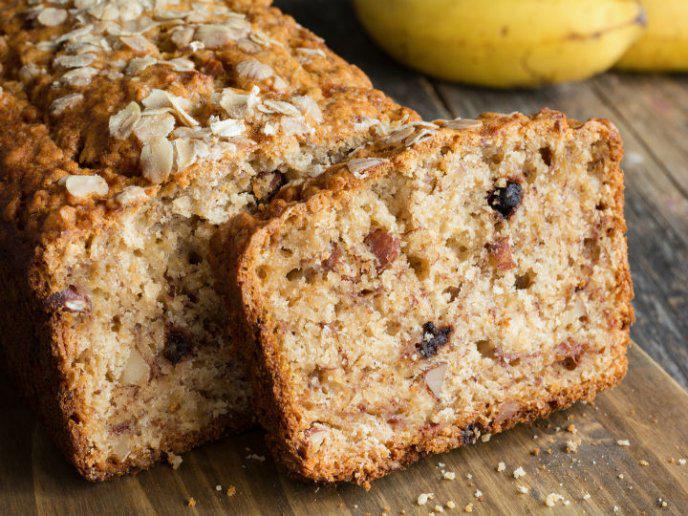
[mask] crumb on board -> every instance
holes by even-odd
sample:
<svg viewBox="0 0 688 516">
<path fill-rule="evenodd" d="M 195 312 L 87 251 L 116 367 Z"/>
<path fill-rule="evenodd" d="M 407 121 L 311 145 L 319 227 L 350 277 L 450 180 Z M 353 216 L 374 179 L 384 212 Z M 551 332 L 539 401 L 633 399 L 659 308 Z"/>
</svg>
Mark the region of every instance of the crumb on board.
<svg viewBox="0 0 688 516">
<path fill-rule="evenodd" d="M 246 456 L 246 459 L 253 460 L 260 462 L 264 462 L 266 459 L 266 457 L 264 456 L 253 453 Z"/>
<path fill-rule="evenodd" d="M 420 494 L 419 494 L 416 501 L 417 505 L 422 506 L 426 505 L 428 501 L 434 498 L 434 493 L 422 493 Z"/>
<path fill-rule="evenodd" d="M 472 513 L 473 511 L 473 505 L 472 503 L 468 503 L 464 508 L 464 512 L 468 513 Z"/>
<path fill-rule="evenodd" d="M 520 494 L 528 494 L 530 491 L 528 487 L 524 486 L 518 486 L 517 489 Z"/>
<path fill-rule="evenodd" d="M 556 493 L 549 493 L 545 498 L 544 502 L 547 507 L 554 507 L 559 501 L 563 501 L 564 497 L 560 494 Z"/>
<path fill-rule="evenodd" d="M 536 447 L 531 450 L 530 454 L 534 456 L 539 456 L 541 451 L 539 447 Z"/>
<path fill-rule="evenodd" d="M 647 460 L 643 459 L 642 458 L 639 462 L 640 465 L 644 467 L 646 467 L 650 465 L 650 464 Z"/>
<path fill-rule="evenodd" d="M 682 466 L 686 465 L 687 461 L 685 458 L 679 458 L 677 462 L 678 462 L 678 464 Z"/>
<path fill-rule="evenodd" d="M 196 506 L 196 502 L 195 498 L 191 497 L 187 499 L 186 504 L 187 506 L 192 508 Z"/>
<path fill-rule="evenodd" d="M 662 498 L 658 498 L 657 501 L 657 505 L 662 508 L 664 508 L 668 507 L 668 502 Z"/>
<path fill-rule="evenodd" d="M 168 463 L 172 466 L 173 470 L 177 470 L 179 468 L 183 461 L 182 457 L 171 452 L 167 452 L 167 459 Z"/>
<path fill-rule="evenodd" d="M 456 503 L 452 500 L 448 500 L 445 505 L 450 509 L 452 510 L 456 508 Z"/>
<path fill-rule="evenodd" d="M 620 439 L 616 441 L 616 443 L 617 445 L 623 447 L 629 447 L 630 445 L 630 441 L 627 439 Z"/>
<path fill-rule="evenodd" d="M 514 470 L 513 473 L 513 477 L 516 479 L 520 478 L 526 475 L 526 473 L 524 469 L 520 466 Z"/>
<path fill-rule="evenodd" d="M 474 497 L 479 499 L 483 497 L 483 492 L 481 490 L 477 489 L 474 494 Z"/>
<path fill-rule="evenodd" d="M 574 440 L 568 440 L 565 445 L 565 449 L 566 453 L 573 454 L 578 452 L 579 445 L 580 443 Z"/>
<path fill-rule="evenodd" d="M 503 462 L 499 462 L 496 468 L 497 473 L 498 472 L 501 472 L 506 470 L 506 464 Z"/>
<path fill-rule="evenodd" d="M 591 499 L 591 495 L 587 492 L 583 494 L 582 499 L 582 500 L 586 501 Z"/>
<path fill-rule="evenodd" d="M 577 429 L 573 423 L 571 423 L 566 427 L 566 431 L 570 433 L 576 433 L 577 431 Z"/>
<path fill-rule="evenodd" d="M 490 441 L 492 434 L 486 433 L 488 434 L 483 434 L 481 437 L 481 442 L 485 443 Z"/>
<path fill-rule="evenodd" d="M 438 504 L 436 504 L 433 509 L 435 513 L 442 513 L 444 512 L 444 508 L 442 505 Z"/>
<path fill-rule="evenodd" d="M 226 492 L 227 496 L 232 497 L 236 495 L 237 489 L 234 485 L 230 485 L 227 489 Z"/>
<path fill-rule="evenodd" d="M 442 474 L 442 478 L 446 480 L 455 480 L 456 476 L 456 473 L 452 471 L 443 471 Z"/>
</svg>

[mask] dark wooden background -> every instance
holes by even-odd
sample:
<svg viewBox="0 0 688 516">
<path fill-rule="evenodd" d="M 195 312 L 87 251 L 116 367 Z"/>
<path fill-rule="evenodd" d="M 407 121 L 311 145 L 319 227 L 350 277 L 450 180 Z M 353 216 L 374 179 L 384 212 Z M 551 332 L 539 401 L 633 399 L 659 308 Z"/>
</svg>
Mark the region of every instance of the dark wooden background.
<svg viewBox="0 0 688 516">
<path fill-rule="evenodd" d="M 612 120 L 621 132 L 625 143 L 626 211 L 630 260 L 636 295 L 634 303 L 637 320 L 632 329 L 632 337 L 684 387 L 688 389 L 688 75 L 640 75 L 608 73 L 585 82 L 544 88 L 532 91 L 497 91 L 446 83 L 426 78 L 397 64 L 380 51 L 362 31 L 348 0 L 275 0 L 275 4 L 322 37 L 333 50 L 365 71 L 376 85 L 399 102 L 417 110 L 424 118 L 471 117 L 485 111 L 534 113 L 544 106 L 559 110 L 575 118 L 603 117 Z"/>
</svg>

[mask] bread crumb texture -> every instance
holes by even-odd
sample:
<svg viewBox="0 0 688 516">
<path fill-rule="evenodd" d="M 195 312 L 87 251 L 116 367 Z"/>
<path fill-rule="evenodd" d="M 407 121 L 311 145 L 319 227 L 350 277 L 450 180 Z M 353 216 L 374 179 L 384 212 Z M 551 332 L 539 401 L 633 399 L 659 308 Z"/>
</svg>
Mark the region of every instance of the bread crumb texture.
<svg viewBox="0 0 688 516">
<path fill-rule="evenodd" d="M 154 1 L 150 0 L 46 2 L 1 0 L 0 9 L 0 196 L 2 264 L 0 278 L 6 290 L 2 323 L 8 365 L 43 414 L 48 429 L 83 475 L 94 480 L 146 467 L 170 453 L 180 453 L 229 429 L 245 428 L 253 423 L 247 374 L 225 332 L 226 313 L 208 268 L 208 243 L 216 227 L 241 210 L 253 211 L 284 185 L 315 176 L 363 142 L 418 117 L 374 90 L 364 74 L 332 53 L 321 40 L 263 0 Z"/>
<path fill-rule="evenodd" d="M 625 375 L 632 295 L 626 252 L 620 137 L 611 124 L 597 119 L 582 124 L 546 110 L 534 117 L 488 114 L 475 121 L 412 124 L 355 154 L 353 170 L 343 164 L 278 201 L 264 217 L 231 222 L 224 231 L 225 272 L 238 280 L 230 305 L 241 304 L 252 335 L 259 335 L 260 348 L 253 348 L 262 419 L 277 457 L 296 472 L 317 480 L 347 480 L 364 484 L 423 455 L 451 449 L 570 404 L 618 382 Z M 520 478 L 525 472 L 517 467 L 512 476 Z"/>
</svg>

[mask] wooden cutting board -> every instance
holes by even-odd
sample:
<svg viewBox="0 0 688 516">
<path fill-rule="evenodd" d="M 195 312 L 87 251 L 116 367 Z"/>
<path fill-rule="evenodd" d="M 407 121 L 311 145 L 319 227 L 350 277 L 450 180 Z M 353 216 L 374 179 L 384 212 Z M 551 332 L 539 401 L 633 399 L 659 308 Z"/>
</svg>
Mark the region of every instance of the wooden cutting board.
<svg viewBox="0 0 688 516">
<path fill-rule="evenodd" d="M 688 459 L 688 395 L 636 345 L 630 349 L 630 371 L 622 386 L 599 396 L 595 406 L 580 405 L 530 427 L 522 426 L 486 442 L 430 458 L 374 483 L 369 493 L 354 485 L 320 486 L 290 480 L 268 459 L 259 431 L 227 439 L 186 454 L 178 471 L 164 464 L 140 475 L 94 485 L 80 479 L 48 440 L 29 412 L 19 403 L 7 385 L 0 392 L 0 406 L 3 416 L 0 426 L 0 514 L 152 514 L 156 513 L 375 514 L 429 514 L 438 503 L 448 512 L 463 512 L 470 503 L 475 514 L 528 514 L 542 512 L 556 514 L 633 514 L 660 512 L 680 514 L 688 513 L 688 466 L 683 459 Z M 552 493 L 562 496 L 553 510 L 546 507 L 545 498 Z M 419 506 L 417 500 L 420 493 L 435 493 L 427 505 Z M 566 441 L 581 442 L 576 453 L 566 453 Z M 442 471 L 455 472 L 455 480 L 442 479 Z M 521 466 L 526 475 L 515 480 L 513 471 Z M 237 490 L 233 497 L 225 494 L 229 485 Z M 528 494 L 518 493 L 518 486 L 529 488 Z M 451 500 L 457 505 L 453 511 L 445 505 Z M 499 462 L 505 463 L 505 471 L 496 471 Z M 186 505 L 192 496 L 196 507 Z M 565 430 L 574 424 L 575 434 Z M 631 446 L 618 445 L 627 439 Z"/>
</svg>

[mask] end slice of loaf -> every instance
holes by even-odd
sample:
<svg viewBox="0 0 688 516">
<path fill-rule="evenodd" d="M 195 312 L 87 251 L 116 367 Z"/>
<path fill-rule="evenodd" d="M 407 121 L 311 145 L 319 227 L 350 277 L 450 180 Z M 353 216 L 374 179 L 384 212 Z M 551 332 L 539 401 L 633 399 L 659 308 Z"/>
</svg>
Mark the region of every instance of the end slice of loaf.
<svg viewBox="0 0 688 516">
<path fill-rule="evenodd" d="M 290 470 L 317 481 L 352 481 L 363 485 L 426 454 L 446 451 L 571 405 L 619 382 L 625 373 L 629 328 L 633 318 L 623 210 L 622 144 L 618 132 L 607 120 L 573 121 L 556 112 L 544 111 L 536 116 L 486 114 L 479 120 L 412 124 L 306 185 L 286 192 L 261 219 L 245 215 L 228 223 L 216 245 L 216 265 L 224 268 L 231 311 L 243 313 L 262 421 L 275 454 Z"/>
<path fill-rule="evenodd" d="M 372 85 L 363 72 L 334 54 L 321 39 L 263 0 L 212 0 L 63 2 L 51 6 L 26 0 L 0 0 L 0 334 L 0 362 L 42 417 L 43 425 L 84 477 L 95 481 L 144 468 L 230 431 L 254 425 L 248 373 L 224 331 L 227 315 L 208 263 L 209 242 L 217 227 L 240 211 L 254 211 L 284 185 L 318 175 L 364 142 L 417 118 L 415 113 L 394 103 Z"/>
</svg>

